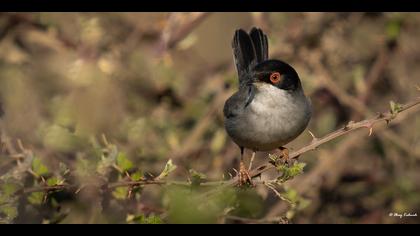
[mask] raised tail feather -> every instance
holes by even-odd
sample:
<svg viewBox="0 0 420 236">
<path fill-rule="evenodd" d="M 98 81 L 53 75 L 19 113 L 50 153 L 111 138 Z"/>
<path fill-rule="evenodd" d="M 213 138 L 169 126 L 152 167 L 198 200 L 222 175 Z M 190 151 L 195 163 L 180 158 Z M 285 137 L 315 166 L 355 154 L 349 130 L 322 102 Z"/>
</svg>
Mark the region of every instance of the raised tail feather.
<svg viewBox="0 0 420 236">
<path fill-rule="evenodd" d="M 250 80 L 249 75 L 249 69 L 259 63 L 263 61 L 268 59 L 268 44 L 267 37 L 260 29 L 253 27 L 249 34 L 241 29 L 236 30 L 232 43 L 233 53 L 236 66 L 239 78 L 240 85 L 245 84 Z"/>
<path fill-rule="evenodd" d="M 256 53 L 257 63 L 260 63 L 266 60 L 268 60 L 268 41 L 267 37 L 262 31 L 262 30 L 255 27 L 251 29 L 250 34 L 249 34 L 252 40 L 254 48 Z"/>
</svg>

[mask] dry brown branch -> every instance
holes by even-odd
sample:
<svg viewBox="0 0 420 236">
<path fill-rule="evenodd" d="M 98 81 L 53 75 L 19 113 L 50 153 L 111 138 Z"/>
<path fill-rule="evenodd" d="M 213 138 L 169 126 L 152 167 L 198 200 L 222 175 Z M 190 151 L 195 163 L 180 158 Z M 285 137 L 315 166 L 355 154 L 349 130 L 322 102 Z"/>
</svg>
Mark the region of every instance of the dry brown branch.
<svg viewBox="0 0 420 236">
<path fill-rule="evenodd" d="M 344 135 L 348 133 L 362 128 L 366 128 L 370 131 L 374 126 L 377 123 L 384 121 L 388 123 L 395 118 L 398 114 L 407 110 L 410 108 L 420 104 L 420 98 L 417 99 L 404 105 L 402 105 L 398 111 L 394 112 L 381 113 L 376 116 L 375 117 L 357 122 L 350 121 L 347 125 L 342 128 L 328 134 L 321 138 L 313 138 L 312 142 L 298 150 L 294 152 L 289 155 L 290 158 L 296 158 L 305 153 L 309 151 L 314 150 L 321 145 Z M 255 177 L 268 170 L 275 167 L 268 165 L 263 165 L 251 171 L 251 177 Z"/>
<path fill-rule="evenodd" d="M 314 135 L 312 142 L 298 150 L 290 154 L 289 158 L 296 158 L 309 151 L 314 150 L 321 145 L 351 132 L 362 128 L 373 129 L 374 125 L 385 120 L 388 123 L 397 117 L 401 113 L 415 106 L 420 104 L 420 98 L 417 99 L 404 105 L 401 105 L 398 110 L 381 113 L 375 117 L 357 122 L 350 122 L 344 127 L 328 134 L 321 138 L 316 138 Z M 109 189 L 126 186 L 131 187 L 135 187 L 147 185 L 178 185 L 187 186 L 192 183 L 181 181 L 153 180 L 141 180 L 139 181 L 124 181 L 102 185 L 102 188 Z M 40 192 L 63 191 L 63 190 L 80 189 L 75 185 L 71 185 L 61 184 L 63 185 L 49 186 L 40 186 L 22 190 L 23 193 Z M 213 186 L 225 188 L 226 187 L 234 186 L 237 181 L 236 177 L 227 181 L 213 181 L 202 183 L 201 186 Z M 267 171 L 276 168 L 272 165 L 266 164 L 256 168 L 251 171 L 251 177 L 256 177 Z M 205 195 L 209 195 L 220 190 L 217 188 L 206 193 Z M 267 181 L 256 181 L 255 184 L 267 184 Z M 20 142 L 20 148 L 26 151 Z"/>
<path fill-rule="evenodd" d="M 290 182 L 290 187 L 296 190 L 303 195 L 307 195 L 310 193 L 318 194 L 318 190 L 322 184 L 323 185 L 334 186 L 339 179 L 340 174 L 346 166 L 348 162 L 346 160 L 352 159 L 347 154 L 356 148 L 361 143 L 361 139 L 357 136 L 345 136 L 345 140 L 332 150 L 327 150 L 319 156 L 317 164 L 311 171 L 299 178 L 299 180 Z M 418 111 L 420 109 L 412 109 L 412 110 L 399 114 L 392 123 L 390 123 L 391 126 L 399 124 L 404 121 Z M 279 203 L 272 207 L 267 217 L 283 214 L 288 205 Z M 389 131 L 388 126 L 386 125 L 382 125 L 375 128 L 375 133 L 380 135 L 385 131 Z M 348 157 L 351 159 L 335 158 L 330 158 L 333 157 Z M 334 171 L 330 170 L 334 169 Z"/>
</svg>

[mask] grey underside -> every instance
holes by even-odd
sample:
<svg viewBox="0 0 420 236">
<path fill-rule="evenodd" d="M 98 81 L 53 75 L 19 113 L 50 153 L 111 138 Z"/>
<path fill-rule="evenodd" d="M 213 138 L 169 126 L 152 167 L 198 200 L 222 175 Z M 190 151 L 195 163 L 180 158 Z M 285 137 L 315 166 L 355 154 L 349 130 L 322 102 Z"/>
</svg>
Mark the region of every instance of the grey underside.
<svg viewBox="0 0 420 236">
<path fill-rule="evenodd" d="M 290 91 L 279 89 L 269 84 L 259 84 L 253 88 L 243 87 L 236 93 L 226 101 L 224 110 L 225 118 L 225 126 L 229 135 L 239 146 L 254 150 L 263 151 L 269 151 L 280 147 L 290 142 L 302 133 L 306 128 L 311 116 L 311 103 L 304 95 L 302 90 Z"/>
</svg>

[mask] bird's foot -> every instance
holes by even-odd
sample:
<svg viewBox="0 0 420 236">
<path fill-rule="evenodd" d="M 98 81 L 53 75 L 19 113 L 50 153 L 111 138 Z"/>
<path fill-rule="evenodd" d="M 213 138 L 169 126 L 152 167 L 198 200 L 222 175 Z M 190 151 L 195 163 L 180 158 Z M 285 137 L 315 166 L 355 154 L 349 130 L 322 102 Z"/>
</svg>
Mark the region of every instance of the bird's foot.
<svg viewBox="0 0 420 236">
<path fill-rule="evenodd" d="M 281 152 L 280 158 L 282 161 L 284 163 L 288 165 L 291 164 L 292 160 L 292 159 L 289 158 L 289 151 L 288 149 L 284 147 L 281 147 L 279 148 Z"/>
<path fill-rule="evenodd" d="M 237 185 L 240 186 L 250 186 L 255 187 L 255 185 L 252 181 L 249 171 L 245 166 L 243 162 L 241 160 L 238 176 L 238 181 Z"/>
</svg>

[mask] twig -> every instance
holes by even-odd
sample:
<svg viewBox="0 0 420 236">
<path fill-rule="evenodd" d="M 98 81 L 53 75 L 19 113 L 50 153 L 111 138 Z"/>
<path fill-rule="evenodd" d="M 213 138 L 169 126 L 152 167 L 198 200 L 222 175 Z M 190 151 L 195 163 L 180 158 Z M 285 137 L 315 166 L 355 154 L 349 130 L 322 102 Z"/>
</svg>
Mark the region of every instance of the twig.
<svg viewBox="0 0 420 236">
<path fill-rule="evenodd" d="M 32 193 L 35 192 L 45 192 L 58 191 L 62 191 L 68 189 L 75 186 L 69 185 L 57 185 L 55 186 L 43 186 L 28 188 L 22 190 L 23 193 L 26 194 Z"/>
<path fill-rule="evenodd" d="M 102 185 L 103 188 L 108 189 L 114 189 L 120 187 L 135 187 L 147 185 L 169 185 L 190 186 L 191 183 L 184 181 L 157 180 L 140 180 L 138 181 L 123 181 Z M 61 184 L 62 185 L 48 186 L 40 186 L 29 188 L 23 189 L 22 192 L 26 194 L 34 192 L 39 192 L 60 191 L 70 191 L 75 188 L 77 190 L 73 192 L 79 192 L 81 188 L 77 185 Z M 211 182 L 202 183 L 201 186 L 209 187 L 212 186 L 227 186 L 232 181 L 209 181 Z M 82 187 L 86 187 L 86 184 Z M 96 184 L 91 184 L 94 185 Z"/>
<path fill-rule="evenodd" d="M 362 128 L 372 129 L 373 125 L 379 122 L 385 121 L 389 122 L 397 117 L 401 113 L 415 106 L 420 104 L 420 98 L 417 99 L 404 105 L 401 105 L 397 111 L 382 113 L 373 118 L 356 122 L 350 122 L 344 127 L 320 138 L 313 139 L 311 143 L 294 152 L 289 155 L 289 158 L 297 158 L 302 154 L 315 149 L 321 145 L 355 130 Z M 192 184 L 188 182 L 160 180 L 142 180 L 138 181 L 124 181 L 103 185 L 105 188 L 110 189 L 127 186 L 130 187 L 134 187 L 146 185 L 177 185 L 188 186 Z M 63 185 L 47 186 L 42 186 L 25 189 L 22 192 L 26 194 L 34 192 L 43 192 L 60 191 L 73 189 L 79 189 L 76 185 L 72 185 L 62 184 Z M 213 189 L 205 193 L 205 195 L 209 195 L 220 190 L 221 188 L 230 187 L 235 185 L 238 177 L 232 179 L 227 181 L 213 181 L 202 183 L 201 186 L 217 186 L 218 188 Z M 252 178 L 260 175 L 265 172 L 274 168 L 274 166 L 266 164 L 252 170 L 250 174 Z M 266 185 L 271 181 L 257 181 L 253 183 Z M 19 141 L 20 149 L 25 152 L 27 151 Z"/>
<path fill-rule="evenodd" d="M 360 144 L 361 140 L 358 136 L 344 136 L 345 138 L 334 150 L 328 151 L 322 155 L 319 156 L 317 164 L 312 170 L 300 178 L 299 181 L 291 182 L 290 187 L 296 190 L 302 195 L 306 195 L 310 193 L 320 193 L 316 190 L 322 185 L 334 186 L 334 185 L 339 179 L 340 174 L 345 168 L 348 162 L 343 158 L 347 156 L 347 154 L 356 148 Z M 396 125 L 404 121 L 419 109 L 412 109 L 414 110 L 398 114 L 398 117 L 389 125 Z M 267 216 L 275 216 L 282 213 L 286 209 L 285 204 L 279 203 L 272 207 Z M 376 128 L 376 132 L 381 133 L 384 131 L 388 131 L 387 126 L 383 125 Z M 330 157 L 344 157 L 342 158 L 328 158 Z M 330 170 L 334 169 L 334 171 Z"/>
<path fill-rule="evenodd" d="M 382 113 L 373 118 L 365 120 L 360 121 L 355 123 L 350 121 L 346 126 L 329 134 L 328 134 L 323 137 L 316 140 L 310 144 L 290 154 L 289 158 L 295 158 L 308 151 L 313 150 L 319 146 L 334 139 L 346 134 L 352 131 L 362 128 L 366 128 L 371 129 L 373 126 L 375 124 L 382 121 L 386 121 L 389 122 L 396 117 L 396 114 L 400 113 L 410 108 L 420 104 L 420 98 L 413 101 L 401 106 L 401 107 L 396 113 L 388 112 L 384 114 Z"/>
<path fill-rule="evenodd" d="M 397 117 L 397 115 L 411 108 L 420 104 L 420 98 L 417 99 L 404 105 L 401 105 L 400 109 L 394 113 L 390 112 L 385 113 L 381 113 L 375 117 L 357 122 L 350 122 L 344 127 L 340 129 L 330 133 L 320 138 L 314 138 L 309 144 L 290 154 L 289 158 L 295 159 L 305 153 L 309 151 L 314 150 L 321 145 L 351 132 L 357 130 L 361 128 L 367 128 L 371 130 L 375 124 L 384 121 L 389 122 Z M 251 178 L 259 176 L 263 173 L 276 168 L 270 164 L 264 164 L 252 170 L 250 173 Z M 229 181 L 222 184 L 223 187 L 232 186 L 237 182 L 237 176 L 235 178 Z M 261 181 L 254 184 L 260 183 L 264 184 L 267 182 Z"/>
<path fill-rule="evenodd" d="M 407 110 L 415 106 L 420 104 L 420 98 L 417 99 L 404 105 L 401 105 L 400 109 L 395 113 L 389 112 L 385 113 L 381 113 L 375 117 L 357 122 L 350 122 L 344 127 L 340 129 L 330 133 L 320 138 L 314 139 L 309 144 L 290 154 L 288 158 L 296 158 L 305 153 L 309 151 L 314 150 L 321 145 L 355 130 L 362 128 L 367 128 L 370 130 L 377 123 L 384 121 L 388 123 L 392 120 L 395 119 L 398 114 Z M 251 177 L 260 176 L 262 173 L 274 168 L 275 167 L 267 164 L 259 167 L 255 169 L 251 172 Z"/>
<path fill-rule="evenodd" d="M 321 61 L 321 52 L 314 52 L 314 57 L 309 61 L 318 71 L 322 76 L 320 77 L 321 81 L 336 98 L 343 104 L 353 109 L 357 113 L 355 117 L 375 114 L 370 111 L 366 104 L 370 93 L 367 92 L 371 90 L 371 88 L 379 78 L 381 73 L 385 68 L 389 55 L 389 51 L 383 52 L 376 62 L 366 78 L 367 86 L 366 94 L 362 91 L 357 97 L 350 95 L 344 90 L 339 87 L 333 79 L 329 71 Z M 416 156 L 416 153 L 409 152 L 406 147 L 408 146 L 404 141 L 400 140 L 397 143 L 395 138 L 390 138 L 391 136 L 398 137 L 392 130 L 388 130 L 384 132 L 388 134 L 384 136 L 394 143 L 414 156 Z"/>
</svg>

